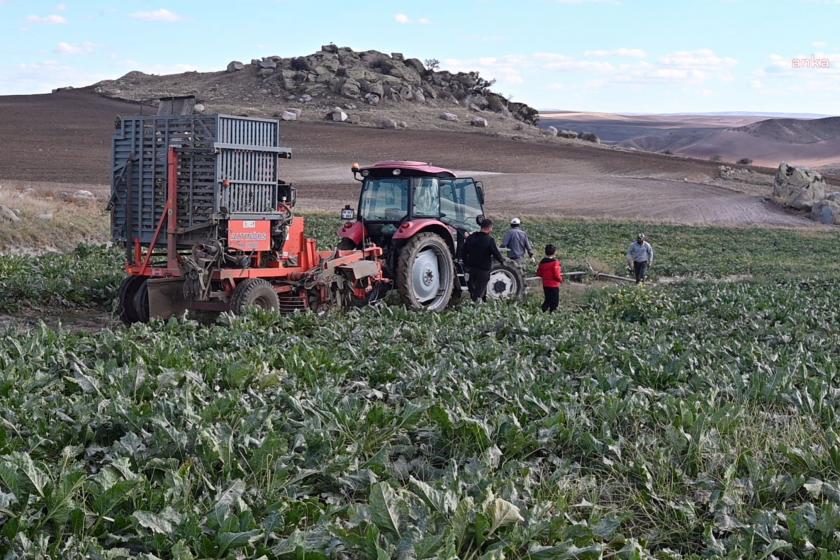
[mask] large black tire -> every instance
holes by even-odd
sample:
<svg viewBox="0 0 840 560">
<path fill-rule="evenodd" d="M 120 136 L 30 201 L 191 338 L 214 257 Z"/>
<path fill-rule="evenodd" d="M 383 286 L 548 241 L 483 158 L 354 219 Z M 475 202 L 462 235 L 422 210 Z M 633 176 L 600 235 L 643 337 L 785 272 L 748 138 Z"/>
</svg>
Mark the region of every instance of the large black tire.
<svg viewBox="0 0 840 560">
<path fill-rule="evenodd" d="M 447 243 L 437 234 L 429 232 L 418 234 L 407 242 L 400 252 L 398 261 L 396 282 L 398 291 L 404 304 L 410 308 L 432 311 L 442 311 L 446 309 L 452 295 L 453 285 L 456 280 L 454 263 L 451 251 Z"/>
<path fill-rule="evenodd" d="M 230 306 L 230 310 L 237 315 L 244 315 L 250 307 L 255 307 L 274 312 L 279 312 L 279 299 L 276 292 L 270 283 L 263 279 L 246 279 L 238 284 L 235 289 L 232 296 Z"/>
<path fill-rule="evenodd" d="M 148 286 L 147 279 L 145 279 L 138 288 L 133 300 L 134 306 L 138 322 L 148 323 L 150 319 Z"/>
<path fill-rule="evenodd" d="M 525 292 L 526 284 L 524 276 L 519 266 L 512 262 L 508 262 L 500 263 L 494 260 L 490 273 L 490 280 L 487 287 L 487 297 L 490 299 L 515 299 L 523 296 Z"/>
<path fill-rule="evenodd" d="M 128 276 L 122 282 L 118 292 L 118 307 L 117 312 L 120 319 L 124 324 L 129 325 L 140 321 L 137 310 L 135 307 L 135 297 L 141 285 L 144 285 L 145 277 L 139 276 Z"/>
<path fill-rule="evenodd" d="M 340 239 L 338 246 L 338 250 L 354 250 L 358 248 L 357 244 L 353 240 L 345 237 Z"/>
</svg>

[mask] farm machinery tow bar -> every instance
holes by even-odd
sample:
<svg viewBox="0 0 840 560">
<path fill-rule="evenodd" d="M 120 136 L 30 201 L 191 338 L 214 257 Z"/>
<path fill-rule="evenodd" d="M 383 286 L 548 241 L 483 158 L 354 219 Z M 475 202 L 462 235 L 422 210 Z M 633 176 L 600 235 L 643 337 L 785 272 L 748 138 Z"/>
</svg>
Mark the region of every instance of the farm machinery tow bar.
<svg viewBox="0 0 840 560">
<path fill-rule="evenodd" d="M 126 324 L 192 313 L 242 312 L 253 306 L 275 311 L 318 310 L 330 306 L 352 307 L 372 303 L 395 285 L 408 307 L 435 311 L 444 309 L 466 289 L 466 277 L 458 254 L 464 238 L 477 228 L 476 219 L 483 215 L 481 186 L 470 179 L 458 179 L 449 171 L 413 162 L 384 162 L 363 170 L 353 167 L 363 183 L 358 220 L 344 225 L 340 233 L 341 243 L 334 250 L 318 251 L 315 240 L 304 236 L 304 218 L 293 215 L 297 190 L 279 178 L 279 160 L 291 157 L 291 150 L 280 145 L 279 120 L 193 113 L 194 97 L 162 99 L 158 115 L 118 118 L 113 139 L 112 196 L 109 204 L 113 241 L 126 249 L 126 277 L 119 290 L 119 314 Z M 505 263 L 494 270 L 489 289 L 490 297 L 515 297 L 524 291 L 524 281 L 517 267 Z M 356 218 L 353 210 L 342 212 L 344 218 Z"/>
</svg>

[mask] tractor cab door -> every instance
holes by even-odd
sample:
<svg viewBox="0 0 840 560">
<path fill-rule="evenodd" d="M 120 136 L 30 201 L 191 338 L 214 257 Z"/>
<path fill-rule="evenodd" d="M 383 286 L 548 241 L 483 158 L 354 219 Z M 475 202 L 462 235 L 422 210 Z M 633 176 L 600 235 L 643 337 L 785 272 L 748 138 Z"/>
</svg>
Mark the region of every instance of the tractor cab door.
<svg viewBox="0 0 840 560">
<path fill-rule="evenodd" d="M 459 178 L 455 179 L 440 179 L 440 220 L 458 230 L 459 234 L 470 233 L 479 230 L 476 218 L 484 214 L 483 209 L 483 193 L 481 187 L 471 178 Z"/>
</svg>

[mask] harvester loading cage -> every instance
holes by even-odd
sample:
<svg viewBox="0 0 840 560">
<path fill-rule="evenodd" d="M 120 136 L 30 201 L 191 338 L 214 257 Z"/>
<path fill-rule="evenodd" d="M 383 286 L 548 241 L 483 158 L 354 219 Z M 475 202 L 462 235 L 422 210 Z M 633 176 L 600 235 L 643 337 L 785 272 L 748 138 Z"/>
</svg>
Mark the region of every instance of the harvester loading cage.
<svg viewBox="0 0 840 560">
<path fill-rule="evenodd" d="M 176 244 L 179 249 L 188 249 L 198 240 L 219 237 L 213 230 L 226 220 L 269 220 L 278 218 L 278 203 L 292 201 L 294 192 L 290 185 L 280 181 L 278 159 L 291 157 L 290 149 L 280 146 L 279 121 L 224 115 L 152 115 L 120 118 L 113 139 L 112 210 L 112 239 L 129 247 L 136 242 L 147 248 L 155 239 L 157 233 L 160 239 L 166 239 L 170 221 L 161 219 L 166 209 L 170 172 L 176 179 Z M 178 149 L 173 161 L 173 147 Z"/>
</svg>

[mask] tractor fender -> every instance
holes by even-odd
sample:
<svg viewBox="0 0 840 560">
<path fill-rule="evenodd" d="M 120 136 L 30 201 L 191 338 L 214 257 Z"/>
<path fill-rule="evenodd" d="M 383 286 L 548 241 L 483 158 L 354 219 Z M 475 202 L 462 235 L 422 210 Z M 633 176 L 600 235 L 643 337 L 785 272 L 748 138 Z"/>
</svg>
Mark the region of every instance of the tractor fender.
<svg viewBox="0 0 840 560">
<path fill-rule="evenodd" d="M 339 230 L 338 234 L 340 239 L 348 239 L 352 241 L 355 246 L 362 246 L 364 240 L 366 236 L 365 228 L 363 222 L 359 221 L 348 222 Z"/>
<path fill-rule="evenodd" d="M 446 242 L 454 254 L 455 244 L 455 230 L 449 226 L 438 220 L 432 219 L 417 219 L 407 221 L 401 224 L 393 236 L 394 242 L 403 243 L 420 233 L 425 232 L 432 232 L 441 236 Z"/>
</svg>

